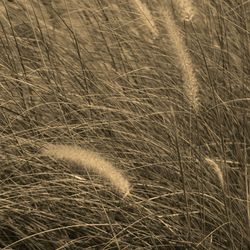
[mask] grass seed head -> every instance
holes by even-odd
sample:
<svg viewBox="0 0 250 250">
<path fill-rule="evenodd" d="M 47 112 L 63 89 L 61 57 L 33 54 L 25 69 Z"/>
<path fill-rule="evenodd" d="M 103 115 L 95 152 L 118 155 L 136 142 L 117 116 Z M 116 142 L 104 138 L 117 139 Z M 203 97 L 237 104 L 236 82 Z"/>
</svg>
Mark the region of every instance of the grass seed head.
<svg viewBox="0 0 250 250">
<path fill-rule="evenodd" d="M 129 182 L 125 176 L 116 168 L 109 162 L 101 156 L 94 152 L 89 150 L 83 149 L 77 146 L 65 145 L 59 145 L 47 144 L 44 148 L 42 152 L 45 155 L 60 160 L 65 160 L 69 162 L 74 163 L 82 167 L 97 173 L 104 178 L 110 181 L 111 184 L 125 197 L 129 195 L 130 191 L 130 186 Z"/>
<path fill-rule="evenodd" d="M 221 186 L 224 190 L 224 182 L 223 173 L 219 165 L 213 160 L 209 158 L 205 158 L 205 160 L 209 165 L 217 176 L 219 180 Z"/>
</svg>

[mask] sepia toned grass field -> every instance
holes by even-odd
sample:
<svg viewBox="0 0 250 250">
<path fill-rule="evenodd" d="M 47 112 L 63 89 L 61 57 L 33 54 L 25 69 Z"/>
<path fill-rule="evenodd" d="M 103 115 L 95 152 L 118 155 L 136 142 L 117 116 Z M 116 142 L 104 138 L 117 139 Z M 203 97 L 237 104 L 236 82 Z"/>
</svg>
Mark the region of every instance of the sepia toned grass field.
<svg viewBox="0 0 250 250">
<path fill-rule="evenodd" d="M 8 250 L 73 249 L 164 249 L 240 249 L 250 249 L 250 28 L 250 2 L 246 0 L 72 0 L 0 0 L 0 190 L 0 249 Z"/>
</svg>

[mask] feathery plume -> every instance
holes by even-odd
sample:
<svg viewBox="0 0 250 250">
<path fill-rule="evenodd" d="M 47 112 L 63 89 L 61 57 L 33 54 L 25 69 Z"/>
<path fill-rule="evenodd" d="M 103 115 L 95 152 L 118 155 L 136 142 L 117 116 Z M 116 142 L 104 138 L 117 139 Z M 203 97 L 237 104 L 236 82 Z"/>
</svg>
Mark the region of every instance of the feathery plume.
<svg viewBox="0 0 250 250">
<path fill-rule="evenodd" d="M 195 75 L 193 66 L 192 61 L 189 54 L 180 30 L 176 24 L 174 20 L 173 16 L 171 12 L 167 10 L 163 10 L 162 14 L 164 18 L 165 23 L 166 23 L 165 27 L 169 35 L 169 38 L 172 46 L 174 50 L 176 56 L 177 62 L 182 73 L 182 77 L 184 82 L 184 89 L 189 102 L 191 106 L 197 112 L 199 107 L 198 94 L 198 82 Z"/>
<path fill-rule="evenodd" d="M 223 173 L 221 169 L 217 163 L 211 159 L 206 157 L 205 160 L 213 170 L 216 174 L 220 182 L 221 187 L 224 189 L 224 182 Z"/>
<path fill-rule="evenodd" d="M 177 6 L 178 7 L 178 11 L 180 14 L 182 20 L 185 21 L 191 21 L 195 14 L 195 9 L 193 5 L 192 0 L 175 0 L 174 2 Z"/>
<path fill-rule="evenodd" d="M 138 9 L 141 14 L 143 15 L 143 19 L 146 25 L 154 36 L 155 39 L 159 34 L 156 26 L 150 11 L 146 5 L 147 4 L 143 4 L 140 0 L 132 0 L 134 5 L 136 9 Z"/>
<path fill-rule="evenodd" d="M 84 167 L 89 170 L 91 170 L 110 181 L 113 186 L 125 197 L 130 194 L 130 185 L 128 181 L 122 174 L 119 170 L 118 170 L 110 163 L 98 154 L 89 150 L 83 149 L 77 146 L 63 145 L 58 145 L 48 144 L 42 149 L 42 154 L 56 159 L 63 160 L 74 163 L 80 166 Z"/>
</svg>

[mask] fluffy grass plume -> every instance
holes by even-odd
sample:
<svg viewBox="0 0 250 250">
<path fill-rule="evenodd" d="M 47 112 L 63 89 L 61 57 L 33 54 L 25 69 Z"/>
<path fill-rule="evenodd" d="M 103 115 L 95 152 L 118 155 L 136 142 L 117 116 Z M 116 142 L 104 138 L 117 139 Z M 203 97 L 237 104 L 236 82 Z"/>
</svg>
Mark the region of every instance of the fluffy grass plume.
<svg viewBox="0 0 250 250">
<path fill-rule="evenodd" d="M 89 150 L 83 149 L 77 146 L 63 145 L 59 145 L 47 144 L 42 151 L 44 155 L 52 157 L 56 159 L 69 161 L 78 165 L 84 167 L 97 173 L 111 182 L 114 187 L 125 197 L 130 194 L 130 185 L 127 179 L 124 177 L 120 171 L 116 169 L 113 165 L 98 154 Z"/>
<path fill-rule="evenodd" d="M 175 0 L 174 2 L 176 5 L 180 14 L 182 20 L 185 21 L 191 21 L 193 18 L 195 14 L 195 8 L 194 8 L 192 0 Z"/>
<path fill-rule="evenodd" d="M 206 157 L 205 160 L 213 170 L 214 172 L 217 176 L 219 181 L 222 188 L 224 189 L 224 182 L 223 173 L 221 169 L 217 163 L 213 160 L 211 159 Z"/>
<path fill-rule="evenodd" d="M 176 56 L 176 60 L 182 73 L 182 77 L 184 82 L 184 85 L 185 93 L 191 106 L 197 112 L 199 107 L 198 92 L 198 82 L 194 72 L 194 69 L 193 64 L 182 36 L 181 32 L 179 28 L 175 22 L 172 14 L 169 10 L 165 10 L 162 12 L 163 14 L 165 25 L 165 27 L 169 36 L 170 41 L 173 48 Z"/>
<path fill-rule="evenodd" d="M 133 3 L 136 9 L 141 13 L 143 17 L 142 19 L 145 23 L 145 24 L 149 29 L 155 38 L 159 35 L 158 31 L 150 11 L 147 6 L 148 5 L 144 4 L 139 0 L 133 0 Z"/>
</svg>

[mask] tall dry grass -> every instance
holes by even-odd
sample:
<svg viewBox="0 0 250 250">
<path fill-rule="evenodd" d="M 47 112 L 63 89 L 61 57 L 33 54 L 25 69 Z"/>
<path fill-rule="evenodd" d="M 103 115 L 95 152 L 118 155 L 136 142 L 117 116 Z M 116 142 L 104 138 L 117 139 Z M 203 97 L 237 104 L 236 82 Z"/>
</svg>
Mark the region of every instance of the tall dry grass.
<svg viewBox="0 0 250 250">
<path fill-rule="evenodd" d="M 249 42 L 249 2 L 239 0 L 193 1 L 196 11 L 191 22 L 183 21 L 177 1 L 155 0 L 141 0 L 142 4 L 148 8 L 159 34 L 156 39 L 152 39 L 154 31 L 134 1 L 91 1 L 73 0 L 69 1 L 25 0 L 14 1 L 0 0 L 0 204 L 0 249 L 66 249 L 70 250 L 95 249 L 208 249 L 213 250 L 250 249 L 249 213 L 249 147 L 250 143 L 249 106 L 250 57 Z M 58 157 L 41 155 L 40 148 L 46 143 L 56 145 L 83 145 L 115 160 L 115 166 L 121 166 L 134 189 L 128 199 L 121 199 L 126 189 L 121 189 L 94 167 L 82 167 L 83 161 L 72 151 L 70 159 L 63 158 L 63 149 Z M 178 29 L 178 35 L 166 27 L 166 19 L 160 10 L 167 8 L 172 11 L 170 20 Z M 214 168 L 205 161 L 206 157 L 214 161 L 223 172 L 224 190 Z M 189 59 L 183 62 L 183 52 L 173 44 L 175 37 Z M 192 90 L 192 80 L 198 75 L 198 92 Z M 198 115 L 188 108 L 198 100 Z M 112 188 L 104 188 L 105 180 Z M 188 70 L 187 65 L 192 63 L 192 72 Z M 183 96 L 191 96 L 185 102 Z"/>
</svg>

